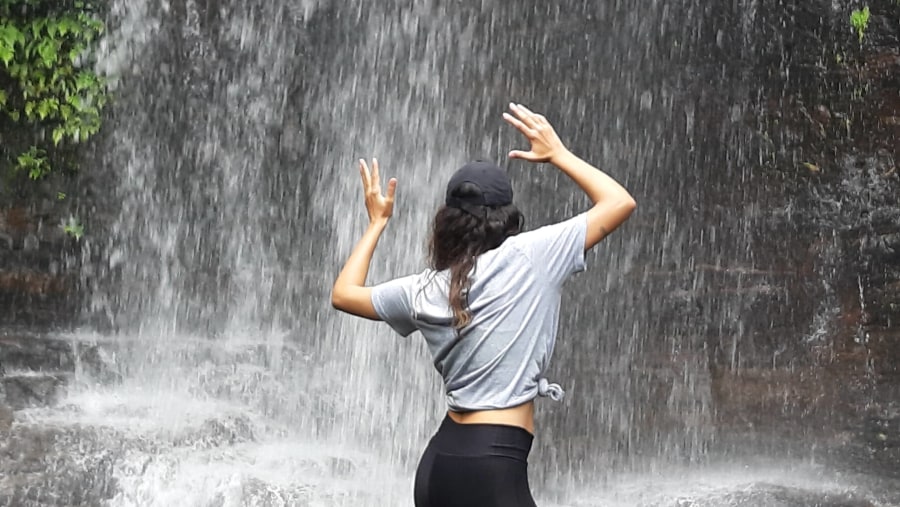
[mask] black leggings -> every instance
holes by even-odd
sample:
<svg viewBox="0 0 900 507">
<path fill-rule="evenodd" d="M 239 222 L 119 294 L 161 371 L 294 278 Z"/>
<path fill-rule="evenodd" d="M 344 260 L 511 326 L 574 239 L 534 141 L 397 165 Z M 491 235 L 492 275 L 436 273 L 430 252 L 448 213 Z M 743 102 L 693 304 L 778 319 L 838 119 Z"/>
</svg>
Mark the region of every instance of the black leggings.
<svg viewBox="0 0 900 507">
<path fill-rule="evenodd" d="M 415 507 L 536 507 L 529 488 L 527 474 L 527 459 L 534 437 L 524 429 L 512 426 L 492 424 L 458 424 L 447 416 L 423 453 L 416 475 L 415 484 Z"/>
</svg>

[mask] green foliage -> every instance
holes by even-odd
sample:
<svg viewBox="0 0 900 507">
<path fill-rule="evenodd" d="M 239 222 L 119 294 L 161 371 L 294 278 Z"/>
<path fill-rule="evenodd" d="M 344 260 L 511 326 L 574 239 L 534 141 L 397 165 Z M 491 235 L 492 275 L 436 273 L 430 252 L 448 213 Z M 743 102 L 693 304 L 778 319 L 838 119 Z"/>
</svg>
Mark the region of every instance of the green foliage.
<svg viewBox="0 0 900 507">
<path fill-rule="evenodd" d="M 870 10 L 867 5 L 864 9 L 852 11 L 850 18 L 850 24 L 857 32 L 860 44 L 862 42 L 869 22 L 870 14 Z"/>
<path fill-rule="evenodd" d="M 101 126 L 101 112 L 107 101 L 105 81 L 92 70 L 91 49 L 105 29 L 99 16 L 96 3 L 91 1 L 37 0 L 0 0 L 0 122 L 13 125 L 4 129 L 18 132 L 17 141 L 0 147 L 0 165 L 11 163 L 14 169 L 26 170 L 30 179 L 41 179 L 64 165 L 71 165 L 69 157 L 75 146 L 96 134 Z"/>
<path fill-rule="evenodd" d="M 19 155 L 16 160 L 17 164 L 16 169 L 27 173 L 30 179 L 35 180 L 41 179 L 51 171 L 50 164 L 45 151 L 33 145 L 28 151 Z"/>
<path fill-rule="evenodd" d="M 84 235 L 84 228 L 82 224 L 76 219 L 74 217 L 70 216 L 66 222 L 62 224 L 62 228 L 66 234 L 78 240 Z"/>
</svg>

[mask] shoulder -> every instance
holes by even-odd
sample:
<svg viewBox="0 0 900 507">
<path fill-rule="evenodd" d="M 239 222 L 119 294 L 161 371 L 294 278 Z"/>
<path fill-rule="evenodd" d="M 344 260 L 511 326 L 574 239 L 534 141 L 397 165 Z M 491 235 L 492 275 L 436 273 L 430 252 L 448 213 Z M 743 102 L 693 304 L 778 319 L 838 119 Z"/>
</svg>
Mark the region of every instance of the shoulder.
<svg viewBox="0 0 900 507">
<path fill-rule="evenodd" d="M 538 237 L 555 236 L 571 230 L 585 229 L 587 225 L 587 213 L 585 212 L 573 216 L 567 219 L 544 225 L 522 234 L 531 237 Z"/>
<path fill-rule="evenodd" d="M 569 275 L 584 270 L 584 258 L 585 240 L 587 229 L 587 215 L 583 213 L 568 219 L 541 227 L 515 236 L 510 246 L 519 249 L 530 261 L 537 270 L 547 275 L 550 280 L 561 283 Z"/>
<path fill-rule="evenodd" d="M 410 274 L 389 280 L 381 285 L 391 285 L 409 290 L 419 290 L 434 280 L 440 278 L 440 273 L 430 269 L 425 269 L 425 270 L 415 273 Z"/>
<path fill-rule="evenodd" d="M 512 246 L 528 251 L 536 247 L 540 247 L 563 237 L 583 235 L 587 227 L 587 213 L 581 213 L 568 219 L 549 224 L 543 225 L 533 230 L 522 232 L 509 238 L 504 244 L 508 243 Z"/>
</svg>

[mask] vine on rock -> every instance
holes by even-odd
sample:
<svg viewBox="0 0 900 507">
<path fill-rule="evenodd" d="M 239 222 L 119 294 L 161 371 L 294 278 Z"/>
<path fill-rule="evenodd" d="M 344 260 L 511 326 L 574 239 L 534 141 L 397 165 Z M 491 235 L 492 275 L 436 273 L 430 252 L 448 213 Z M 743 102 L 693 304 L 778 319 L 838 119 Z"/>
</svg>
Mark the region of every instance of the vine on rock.
<svg viewBox="0 0 900 507">
<path fill-rule="evenodd" d="M 0 173 L 25 173 L 31 180 L 40 180 L 57 171 L 75 168 L 75 147 L 96 134 L 101 127 L 101 112 L 107 101 L 107 91 L 104 79 L 94 72 L 91 50 L 105 28 L 99 14 L 100 1 L 32 0 L 0 0 Z"/>
</svg>

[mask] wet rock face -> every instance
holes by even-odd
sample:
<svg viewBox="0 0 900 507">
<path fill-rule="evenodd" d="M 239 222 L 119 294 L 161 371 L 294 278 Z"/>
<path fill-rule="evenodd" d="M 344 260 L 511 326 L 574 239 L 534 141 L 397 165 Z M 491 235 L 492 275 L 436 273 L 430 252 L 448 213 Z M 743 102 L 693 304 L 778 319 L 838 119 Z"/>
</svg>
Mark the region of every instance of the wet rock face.
<svg viewBox="0 0 900 507">
<path fill-rule="evenodd" d="M 856 431 L 845 445 L 835 451 L 847 463 L 857 470 L 866 470 L 877 469 L 884 476 L 900 479 L 900 414 L 896 412 L 892 415 L 872 416 L 867 418 L 861 430 Z"/>
<path fill-rule="evenodd" d="M 17 410 L 29 407 L 50 406 L 56 403 L 69 375 L 74 372 L 75 364 L 70 344 L 64 341 L 29 335 L 0 335 L 0 407 L 4 407 L 8 410 Z"/>
<path fill-rule="evenodd" d="M 114 383 L 122 380 L 111 353 L 106 351 L 97 344 L 77 343 L 55 337 L 27 334 L 0 334 L 0 410 L 9 411 L 35 407 L 45 407 L 55 405 L 80 366 L 80 375 L 85 379 L 93 382 Z"/>
<path fill-rule="evenodd" d="M 0 336 L 0 372 L 18 370 L 49 371 L 74 371 L 74 360 L 71 344 L 65 341 L 28 334 L 9 334 Z"/>
<path fill-rule="evenodd" d="M 15 417 L 12 408 L 0 405 L 0 434 L 2 434 L 9 431 L 12 426 Z"/>
<path fill-rule="evenodd" d="M 851 6 L 822 1 L 781 3 L 754 12 L 753 29 L 760 43 L 741 62 L 740 71 L 759 84 L 745 89 L 750 95 L 733 98 L 746 106 L 739 137 L 748 154 L 734 165 L 746 167 L 750 188 L 739 197 L 741 207 L 757 211 L 741 228 L 746 255 L 743 272 L 715 281 L 709 298 L 697 301 L 713 323 L 729 312 L 738 315 L 732 328 L 726 323 L 706 338 L 717 423 L 722 435 L 743 432 L 776 450 L 784 440 L 822 445 L 836 451 L 831 458 L 859 464 L 867 460 L 884 474 L 893 475 L 900 465 L 892 431 L 900 420 L 900 184 L 900 148 L 897 116 L 900 111 L 900 44 L 900 4 L 886 0 L 868 2 L 873 17 L 861 44 L 848 25 Z M 719 204 L 734 208 L 725 201 L 736 195 L 724 193 Z M 729 294 L 728 288 L 744 288 L 744 294 Z"/>
<path fill-rule="evenodd" d="M 21 426 L 7 431 L 0 430 L 0 475 L 0 506 L 21 507 L 84 505 L 88 506 L 102 505 L 104 501 L 113 497 L 116 491 L 116 482 L 112 475 L 116 452 L 109 445 L 111 441 L 109 437 L 98 434 L 97 430 L 75 428 L 59 429 Z"/>
<path fill-rule="evenodd" d="M 98 345 L 87 345 L 81 344 L 78 355 L 83 375 L 102 384 L 118 383 L 122 381 L 122 376 L 119 372 L 114 353 Z"/>
<path fill-rule="evenodd" d="M 687 500 L 677 503 L 677 507 L 757 507 L 761 506 L 772 507 L 877 507 L 877 505 L 864 497 L 846 493 L 826 493 L 798 488 L 794 488 L 771 484 L 753 484 L 745 487 L 744 491 L 732 493 L 708 499 L 696 500 Z"/>
<path fill-rule="evenodd" d="M 77 289 L 79 277 L 78 252 L 81 246 L 76 240 L 67 236 L 60 225 L 63 211 L 60 206 L 47 199 L 35 197 L 35 201 L 27 205 L 11 207 L 0 207 L 0 308 L 4 309 L 0 314 L 0 326 L 27 326 L 32 329 L 46 329 L 54 327 L 64 327 L 76 321 L 78 305 Z"/>
<path fill-rule="evenodd" d="M 105 347 L 95 343 L 75 342 L 57 336 L 14 332 L 0 333 L 0 374 L 11 376 L 21 372 L 57 374 L 74 374 L 78 364 L 81 368 L 81 373 L 96 381 L 107 382 L 122 379 L 117 369 L 114 353 L 111 347 Z"/>
<path fill-rule="evenodd" d="M 31 375 L 4 376 L 0 381 L 0 394 L 4 403 L 9 407 L 16 410 L 24 408 L 55 405 L 61 396 L 61 391 L 65 383 L 64 377 L 57 375 Z"/>
<path fill-rule="evenodd" d="M 108 354 L 95 344 L 78 343 L 50 336 L 23 334 L 0 334 L 0 506 L 20 507 L 88 505 L 101 505 L 116 493 L 116 483 L 111 474 L 121 447 L 113 445 L 116 435 L 103 435 L 107 430 L 73 427 L 62 428 L 27 424 L 20 416 L 22 410 L 56 406 L 81 365 L 80 371 L 85 380 L 113 382 L 120 378 Z"/>
<path fill-rule="evenodd" d="M 240 442 L 247 442 L 255 440 L 252 426 L 247 419 L 232 417 L 228 417 L 221 419 L 204 421 L 196 430 L 188 431 L 172 440 L 175 446 L 198 448 L 210 448 L 233 445 Z"/>
<path fill-rule="evenodd" d="M 714 365 L 731 368 L 733 363 L 754 368 L 789 363 L 820 366 L 826 356 L 849 365 L 865 355 L 878 375 L 897 375 L 898 346 L 890 346 L 900 329 L 900 182 L 900 150 L 894 118 L 900 110 L 900 34 L 896 28 L 900 5 L 889 0 L 869 2 L 874 17 L 861 45 L 848 26 L 851 7 L 818 0 L 810 2 L 786 2 L 754 13 L 754 32 L 762 42 L 732 69 L 750 75 L 757 85 L 744 88 L 749 97 L 737 93 L 731 100 L 744 104 L 739 141 L 748 154 L 733 164 L 745 168 L 749 181 L 739 196 L 725 191 L 715 202 L 734 212 L 737 205 L 754 212 L 744 214 L 739 225 L 723 220 L 725 226 L 737 227 L 742 234 L 737 251 L 725 244 L 716 246 L 723 254 L 746 259 L 745 277 L 723 278 L 716 294 L 728 298 L 725 288 L 760 288 L 740 301 L 720 303 L 717 309 L 741 308 L 738 343 L 728 343 L 733 333 L 711 338 Z M 736 358 L 727 354 L 736 346 Z"/>
</svg>

